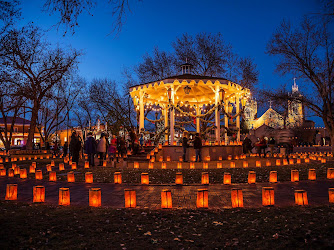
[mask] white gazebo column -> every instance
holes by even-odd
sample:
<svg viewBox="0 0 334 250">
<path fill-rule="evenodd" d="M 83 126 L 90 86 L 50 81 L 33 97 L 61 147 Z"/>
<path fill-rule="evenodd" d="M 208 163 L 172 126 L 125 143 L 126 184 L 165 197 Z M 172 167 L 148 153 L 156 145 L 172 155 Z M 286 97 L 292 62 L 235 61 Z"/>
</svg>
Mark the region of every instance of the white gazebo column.
<svg viewBox="0 0 334 250">
<path fill-rule="evenodd" d="M 143 99 L 144 94 L 143 91 L 140 91 L 139 96 L 139 132 L 141 132 L 141 131 L 144 127 L 144 104 L 143 100 L 144 98 Z"/>
<path fill-rule="evenodd" d="M 163 109 L 164 119 L 164 127 L 166 128 L 168 125 L 168 105 L 165 105 Z M 165 141 L 168 141 L 168 131 L 165 130 Z"/>
<path fill-rule="evenodd" d="M 224 116 L 224 124 L 227 129 L 228 127 L 228 116 L 226 115 L 228 113 L 228 105 L 229 103 L 227 99 L 224 100 L 224 105 L 225 113 L 227 113 Z M 227 144 L 228 140 L 227 134 L 227 130 L 226 128 L 224 134 L 225 140 L 225 144 Z"/>
<path fill-rule="evenodd" d="M 175 144 L 174 143 L 174 135 L 175 129 L 174 131 L 175 118 L 175 114 L 174 116 L 175 111 L 173 107 L 171 107 L 170 112 L 170 131 L 171 141 L 171 145 Z M 172 88 L 171 95 L 171 103 L 174 104 L 174 88 Z"/>
<path fill-rule="evenodd" d="M 215 138 L 216 136 L 216 141 L 219 142 L 221 141 L 220 136 L 220 112 L 218 107 L 220 99 L 219 101 L 219 86 L 216 87 L 215 96 L 215 103 L 216 107 L 215 112 L 215 121 L 216 131 Z"/>
<path fill-rule="evenodd" d="M 175 144 L 174 143 L 174 131 L 175 133 L 174 126 L 175 122 L 174 109 L 175 108 L 171 107 L 170 112 L 170 131 L 171 141 L 171 145 Z"/>
<path fill-rule="evenodd" d="M 237 135 L 237 140 L 239 143 L 240 139 L 240 113 L 239 115 L 240 109 L 240 98 L 238 95 L 236 98 L 236 113 L 238 114 L 236 118 Z"/>
<path fill-rule="evenodd" d="M 198 117 L 196 117 L 196 132 L 199 133 L 200 133 L 200 118 Z M 201 110 L 199 106 L 199 104 L 197 104 L 196 107 L 196 115 L 199 115 L 200 114 L 200 110 Z"/>
</svg>

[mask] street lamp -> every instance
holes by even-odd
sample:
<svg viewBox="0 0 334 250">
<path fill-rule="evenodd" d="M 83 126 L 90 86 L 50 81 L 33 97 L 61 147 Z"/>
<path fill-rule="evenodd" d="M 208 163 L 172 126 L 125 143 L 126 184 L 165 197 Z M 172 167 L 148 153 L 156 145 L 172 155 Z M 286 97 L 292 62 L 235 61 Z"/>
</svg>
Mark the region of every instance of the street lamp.
<svg viewBox="0 0 334 250">
<path fill-rule="evenodd" d="M 185 86 L 184 89 L 185 94 L 188 95 L 190 92 L 191 91 L 191 87 L 187 86 Z"/>
<path fill-rule="evenodd" d="M 138 97 L 136 95 L 134 98 L 134 105 L 137 106 L 138 104 Z"/>
<path fill-rule="evenodd" d="M 241 103 L 243 107 L 245 107 L 247 100 L 245 97 L 241 99 Z"/>
<path fill-rule="evenodd" d="M 231 114 L 233 110 L 233 107 L 231 103 L 230 103 L 228 107 L 228 112 Z"/>
</svg>

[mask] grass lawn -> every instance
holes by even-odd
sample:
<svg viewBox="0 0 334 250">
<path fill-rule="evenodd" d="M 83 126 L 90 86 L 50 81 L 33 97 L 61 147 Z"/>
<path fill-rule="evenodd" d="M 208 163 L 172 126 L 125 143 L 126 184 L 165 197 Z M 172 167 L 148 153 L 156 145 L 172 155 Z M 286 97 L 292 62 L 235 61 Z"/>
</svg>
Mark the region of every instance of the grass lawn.
<svg viewBox="0 0 334 250">
<path fill-rule="evenodd" d="M 121 209 L 78 207 L 55 207 L 43 205 L 31 205 L 1 201 L 0 206 L 0 223 L 2 228 L 0 236 L 0 249 L 7 249 L 19 248 L 28 249 L 45 249 L 49 248 L 58 249 L 76 249 L 80 248 L 99 249 L 178 249 L 189 248 L 194 249 L 233 248 L 264 249 L 269 247 L 274 248 L 319 248 L 334 247 L 334 207 L 325 206 L 317 207 L 262 208 L 258 209 L 196 210 L 155 210 Z"/>
</svg>

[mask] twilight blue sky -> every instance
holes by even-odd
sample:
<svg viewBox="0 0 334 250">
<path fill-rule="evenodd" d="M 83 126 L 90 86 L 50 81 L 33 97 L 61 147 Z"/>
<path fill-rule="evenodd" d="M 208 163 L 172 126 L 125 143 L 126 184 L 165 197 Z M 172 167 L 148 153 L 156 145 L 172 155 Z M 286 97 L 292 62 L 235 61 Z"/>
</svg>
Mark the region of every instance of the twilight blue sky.
<svg viewBox="0 0 334 250">
<path fill-rule="evenodd" d="M 80 74 L 88 80 L 95 78 L 110 78 L 117 81 L 122 81 L 121 73 L 122 67 L 130 67 L 141 61 L 142 55 L 153 50 L 154 46 L 158 46 L 162 50 L 172 50 L 171 43 L 178 36 L 184 33 L 195 34 L 201 32 L 221 32 L 226 42 L 231 43 L 234 51 L 241 56 L 249 56 L 253 58 L 258 67 L 260 78 L 259 87 L 265 88 L 276 87 L 283 83 L 293 84 L 292 76 L 282 77 L 274 72 L 275 66 L 275 58 L 265 54 L 266 45 L 272 34 L 284 18 L 297 25 L 305 14 L 320 12 L 321 7 L 320 0 L 282 0 L 278 1 L 268 0 L 189 0 L 144 0 L 140 2 L 129 0 L 132 8 L 132 13 L 128 13 L 127 20 L 120 34 L 116 38 L 112 35 L 108 35 L 112 25 L 111 8 L 106 4 L 106 0 L 97 0 L 98 4 L 91 12 L 92 16 L 84 12 L 78 19 L 79 24 L 74 35 L 68 34 L 64 37 L 64 29 L 57 30 L 51 26 L 58 21 L 57 15 L 50 16 L 41 11 L 44 0 L 22 0 L 22 16 L 21 25 L 31 22 L 45 29 L 49 29 L 48 37 L 51 42 L 63 46 L 70 46 L 84 51 L 85 55 L 81 58 L 81 62 L 79 66 Z"/>
</svg>

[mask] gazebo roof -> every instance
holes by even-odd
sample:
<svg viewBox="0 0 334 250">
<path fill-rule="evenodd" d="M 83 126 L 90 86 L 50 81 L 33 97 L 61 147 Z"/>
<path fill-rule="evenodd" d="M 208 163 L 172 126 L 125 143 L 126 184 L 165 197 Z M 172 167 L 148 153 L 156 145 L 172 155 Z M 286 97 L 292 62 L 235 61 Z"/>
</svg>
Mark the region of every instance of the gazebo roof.
<svg viewBox="0 0 334 250">
<path fill-rule="evenodd" d="M 185 74 L 168 77 L 162 80 L 155 81 L 130 87 L 129 89 L 131 97 L 134 99 L 139 97 L 140 92 L 145 92 L 145 102 L 153 104 L 168 104 L 169 102 L 167 92 L 168 88 L 173 88 L 175 100 L 174 101 L 181 104 L 181 105 L 185 103 L 192 105 L 200 105 L 214 103 L 215 97 L 215 91 L 217 88 L 225 90 L 225 97 L 232 100 L 232 99 L 237 96 L 241 97 L 250 95 L 250 90 L 241 86 L 240 85 L 226 79 L 218 77 L 203 76 L 190 74 Z M 190 87 L 189 93 L 184 89 L 186 86 Z"/>
</svg>

